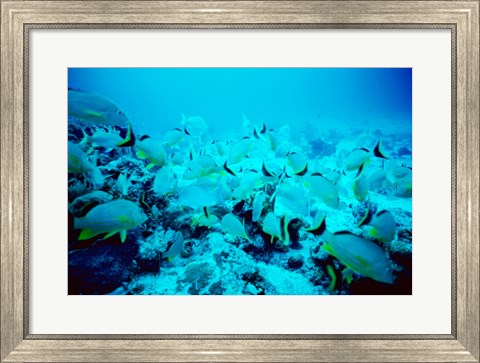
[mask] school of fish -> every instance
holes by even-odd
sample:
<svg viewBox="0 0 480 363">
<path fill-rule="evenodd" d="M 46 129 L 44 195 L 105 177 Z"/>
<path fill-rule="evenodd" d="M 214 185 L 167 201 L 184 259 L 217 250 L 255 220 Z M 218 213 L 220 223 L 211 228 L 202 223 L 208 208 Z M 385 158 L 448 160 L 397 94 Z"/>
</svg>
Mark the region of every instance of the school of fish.
<svg viewBox="0 0 480 363">
<path fill-rule="evenodd" d="M 176 127 L 157 137 L 137 134 L 135 124 L 115 102 L 102 96 L 69 88 L 68 95 L 69 122 L 82 128 L 81 141 L 70 134 L 68 145 L 69 186 L 81 180 L 83 193 L 69 189 L 69 206 L 79 205 L 84 199 L 89 202 L 73 212 L 73 227 L 77 234 L 69 237 L 78 241 L 98 241 L 118 236 L 121 243 L 135 239 L 146 227 L 161 223 L 162 218 L 173 209 L 189 215 L 191 230 L 201 227 L 224 234 L 226 243 L 235 241 L 250 245 L 262 240 L 267 248 L 276 245 L 287 251 L 298 238 L 294 234 L 315 239 L 321 250 L 330 255 L 340 272 L 342 282 L 348 285 L 355 278 L 367 278 L 383 284 L 395 284 L 396 278 L 388 252 L 388 245 L 397 239 L 397 225 L 394 213 L 388 209 L 372 210 L 370 201 L 380 194 L 391 199 L 412 197 L 412 160 L 392 158 L 388 143 L 370 134 L 365 137 L 371 143 L 349 149 L 339 147 L 333 155 L 318 155 L 292 142 L 288 136 L 295 132 L 286 126 L 278 130 L 267 127 L 268 123 L 256 123 L 243 116 L 242 131 L 227 138 L 212 138 L 207 123 L 201 116 L 183 116 Z M 179 228 L 165 250 L 161 251 L 162 259 L 170 261 L 182 253 L 185 241 L 192 237 L 187 230 Z M 339 213 L 351 215 L 351 222 L 347 229 L 337 229 L 331 221 Z M 331 262 L 322 267 L 332 281 L 330 289 L 334 290 L 336 273 Z M 135 160 L 130 166 L 117 171 L 112 165 L 123 158 Z M 364 206 L 362 215 L 352 216 L 359 206 Z"/>
</svg>

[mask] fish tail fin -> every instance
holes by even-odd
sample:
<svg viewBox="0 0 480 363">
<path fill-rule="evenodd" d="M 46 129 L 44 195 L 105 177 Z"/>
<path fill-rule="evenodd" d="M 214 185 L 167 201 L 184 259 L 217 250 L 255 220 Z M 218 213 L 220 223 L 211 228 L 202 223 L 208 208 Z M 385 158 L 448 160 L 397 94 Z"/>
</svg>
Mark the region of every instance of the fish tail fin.
<svg viewBox="0 0 480 363">
<path fill-rule="evenodd" d="M 385 152 L 381 149 L 383 149 L 382 147 L 381 140 L 379 140 L 373 151 L 374 155 L 379 158 L 386 159 L 388 159 Z"/>
<path fill-rule="evenodd" d="M 127 134 L 126 138 L 120 142 L 117 146 L 120 147 L 129 147 L 134 146 L 136 140 L 132 128 L 131 124 L 129 123 L 128 127 Z"/>
</svg>

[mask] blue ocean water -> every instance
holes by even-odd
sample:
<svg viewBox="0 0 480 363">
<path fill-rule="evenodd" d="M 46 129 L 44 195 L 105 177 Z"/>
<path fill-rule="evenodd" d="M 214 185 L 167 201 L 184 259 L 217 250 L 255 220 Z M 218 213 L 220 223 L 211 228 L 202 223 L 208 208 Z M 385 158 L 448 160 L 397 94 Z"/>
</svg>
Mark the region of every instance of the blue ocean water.
<svg viewBox="0 0 480 363">
<path fill-rule="evenodd" d="M 179 124 L 182 115 L 198 115 L 204 118 L 212 129 L 219 132 L 230 131 L 242 122 L 242 114 L 259 123 L 265 122 L 270 127 L 280 127 L 285 124 L 293 124 L 300 130 L 310 128 L 378 128 L 386 131 L 411 133 L 412 103 L 412 70 L 408 68 L 69 68 L 68 73 L 69 87 L 100 94 L 112 100 L 126 112 L 139 132 L 156 137 Z"/>
<path fill-rule="evenodd" d="M 412 206 L 412 70 L 408 68 L 69 68 L 68 72 L 69 106 L 69 294 L 306 295 L 325 294 L 411 294 Z"/>
</svg>

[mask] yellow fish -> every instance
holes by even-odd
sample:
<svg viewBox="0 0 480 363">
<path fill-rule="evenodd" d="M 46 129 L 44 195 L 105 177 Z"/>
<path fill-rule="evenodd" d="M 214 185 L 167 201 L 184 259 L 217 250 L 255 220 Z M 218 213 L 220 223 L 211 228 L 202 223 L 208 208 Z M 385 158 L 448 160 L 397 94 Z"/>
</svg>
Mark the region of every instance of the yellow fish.
<svg viewBox="0 0 480 363">
<path fill-rule="evenodd" d="M 156 165 L 161 167 L 166 164 L 166 155 L 160 140 L 153 139 L 148 136 L 144 136 L 137 141 L 135 145 L 137 149 L 137 157 L 142 159 L 146 159 L 151 163 L 146 167 L 149 169 Z"/>
<path fill-rule="evenodd" d="M 364 162 L 360 167 L 355 178 L 354 178 L 352 187 L 355 198 L 361 202 L 365 201 L 369 192 L 369 188 L 367 180 L 363 173 L 364 171 L 366 162 Z"/>
<path fill-rule="evenodd" d="M 225 215 L 222 219 L 221 223 L 223 231 L 227 234 L 228 234 L 234 238 L 236 237 L 240 237 L 245 239 L 251 242 L 250 238 L 247 235 L 244 228 L 244 225 L 239 221 L 237 217 L 230 213 Z"/>
<path fill-rule="evenodd" d="M 337 258 L 346 266 L 352 270 L 364 276 L 369 277 L 377 281 L 389 284 L 393 284 L 393 275 L 387 258 L 384 251 L 373 242 L 357 236 L 347 231 L 334 233 L 332 238 L 321 248 L 331 255 Z"/>
<path fill-rule="evenodd" d="M 103 125 L 116 126 L 121 126 L 126 127 L 130 122 L 128 117 L 120 108 L 107 98 L 96 94 L 72 89 L 68 89 L 68 116 L 87 122 Z"/>
<path fill-rule="evenodd" d="M 365 225 L 370 225 L 371 227 L 369 234 L 376 239 L 382 242 L 389 242 L 395 239 L 396 235 L 396 223 L 394 218 L 391 212 L 384 210 L 374 214 L 369 209 L 358 225 L 359 227 Z"/>
<path fill-rule="evenodd" d="M 125 241 L 128 230 L 140 225 L 146 221 L 147 217 L 141 208 L 136 204 L 128 200 L 119 199 L 95 206 L 84 217 L 74 218 L 74 229 L 82 229 L 78 239 L 83 240 L 89 239 L 105 233 L 104 239 L 108 238 L 119 232 L 122 243 Z"/>
<path fill-rule="evenodd" d="M 89 161 L 88 157 L 85 153 L 80 147 L 80 146 L 70 141 L 68 143 L 68 173 L 86 173 L 91 171 L 94 169 L 94 165 Z"/>
</svg>

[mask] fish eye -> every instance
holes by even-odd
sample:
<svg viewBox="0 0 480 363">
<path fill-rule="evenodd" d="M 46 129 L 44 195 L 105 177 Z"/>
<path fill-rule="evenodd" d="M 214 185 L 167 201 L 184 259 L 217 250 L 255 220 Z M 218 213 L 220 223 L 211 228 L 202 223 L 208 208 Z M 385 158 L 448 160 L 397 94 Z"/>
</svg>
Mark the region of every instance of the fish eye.
<svg viewBox="0 0 480 363">
<path fill-rule="evenodd" d="M 120 110 L 118 110 L 117 113 L 118 115 L 122 115 L 124 113 Z"/>
</svg>

